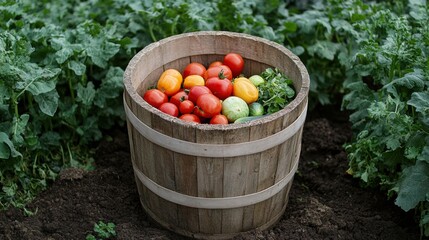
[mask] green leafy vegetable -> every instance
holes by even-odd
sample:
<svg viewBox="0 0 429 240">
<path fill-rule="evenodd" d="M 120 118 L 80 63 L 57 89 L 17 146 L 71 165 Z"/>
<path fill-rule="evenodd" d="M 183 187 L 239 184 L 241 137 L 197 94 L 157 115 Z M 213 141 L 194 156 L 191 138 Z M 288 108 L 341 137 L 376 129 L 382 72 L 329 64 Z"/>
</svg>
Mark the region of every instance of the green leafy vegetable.
<svg viewBox="0 0 429 240">
<path fill-rule="evenodd" d="M 257 101 L 262 104 L 266 113 L 273 113 L 278 111 L 284 108 L 295 96 L 295 91 L 293 88 L 292 80 L 290 79 L 277 69 L 268 68 L 260 74 L 265 81 L 258 86 L 259 96 Z"/>
</svg>

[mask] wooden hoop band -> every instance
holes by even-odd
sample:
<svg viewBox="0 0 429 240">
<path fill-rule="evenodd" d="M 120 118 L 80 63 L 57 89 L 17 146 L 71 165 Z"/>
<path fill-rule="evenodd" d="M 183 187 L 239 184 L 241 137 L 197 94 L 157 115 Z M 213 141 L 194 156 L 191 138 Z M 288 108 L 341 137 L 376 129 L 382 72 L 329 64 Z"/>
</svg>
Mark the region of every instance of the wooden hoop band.
<svg viewBox="0 0 429 240">
<path fill-rule="evenodd" d="M 235 197 L 215 198 L 208 198 L 191 196 L 179 193 L 162 186 L 153 181 L 145 175 L 133 164 L 133 168 L 136 175 L 142 183 L 145 186 L 155 194 L 162 198 L 174 203 L 188 207 L 208 209 L 226 209 L 243 207 L 252 205 L 268 199 L 272 197 L 282 190 L 292 179 L 298 167 L 299 153 L 294 160 L 294 164 L 290 172 L 282 179 L 273 185 L 261 191 L 254 193 Z"/>
<path fill-rule="evenodd" d="M 207 144 L 190 142 L 174 138 L 161 133 L 151 128 L 136 117 L 129 107 L 124 98 L 124 107 L 127 118 L 132 125 L 137 129 L 139 133 L 151 142 L 175 152 L 193 156 L 208 157 L 220 158 L 225 157 L 233 157 L 253 154 L 261 152 L 281 144 L 291 137 L 295 135 L 302 126 L 305 121 L 307 110 L 307 104 L 300 115 L 292 124 L 280 131 L 267 137 L 252 141 L 232 144 Z"/>
</svg>

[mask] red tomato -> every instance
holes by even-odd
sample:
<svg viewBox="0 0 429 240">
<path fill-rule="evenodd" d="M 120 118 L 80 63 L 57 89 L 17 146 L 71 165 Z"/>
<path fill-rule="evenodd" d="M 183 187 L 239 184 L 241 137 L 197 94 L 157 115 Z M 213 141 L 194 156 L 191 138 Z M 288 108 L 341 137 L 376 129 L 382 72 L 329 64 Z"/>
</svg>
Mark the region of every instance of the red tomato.
<svg viewBox="0 0 429 240">
<path fill-rule="evenodd" d="M 210 119 L 210 124 L 227 124 L 229 123 L 227 117 L 225 115 L 219 114 L 214 116 Z"/>
<path fill-rule="evenodd" d="M 220 113 L 222 109 L 222 105 L 220 99 L 214 95 L 210 93 L 208 93 L 202 95 L 198 97 L 196 106 L 194 112 L 195 115 L 205 118 L 210 118 Z"/>
<path fill-rule="evenodd" d="M 197 99 L 201 94 L 211 93 L 210 89 L 205 86 L 194 86 L 189 90 L 188 99 L 194 103 L 195 105 L 197 101 Z"/>
<path fill-rule="evenodd" d="M 206 69 L 201 63 L 193 62 L 189 64 L 185 67 L 185 68 L 183 72 L 183 78 L 185 79 L 187 76 L 192 75 L 198 75 L 203 77 L 205 72 L 206 72 Z"/>
<path fill-rule="evenodd" d="M 178 117 L 179 113 L 179 109 L 178 108 L 175 104 L 168 102 L 167 102 L 160 105 L 159 110 L 165 113 L 175 117 Z"/>
<path fill-rule="evenodd" d="M 206 79 L 206 80 L 212 77 L 218 77 L 222 79 L 225 78 L 229 78 L 227 79 L 232 80 L 232 72 L 230 68 L 228 66 L 224 65 L 219 65 L 221 66 L 217 66 L 209 68 L 208 68 L 204 75 L 204 79 Z"/>
<path fill-rule="evenodd" d="M 171 97 L 169 102 L 173 103 L 174 104 L 178 107 L 180 106 L 180 104 L 183 100 L 187 100 L 188 99 L 188 95 L 186 91 L 182 90 L 180 91 Z"/>
<path fill-rule="evenodd" d="M 197 115 L 193 114 L 184 114 L 179 117 L 179 118 L 185 121 L 187 121 L 199 123 L 201 122 L 199 117 Z"/>
<path fill-rule="evenodd" d="M 224 64 L 220 61 L 215 61 L 213 62 L 209 65 L 209 68 L 217 66 L 220 66 Z"/>
<path fill-rule="evenodd" d="M 185 100 L 181 102 L 179 106 L 179 110 L 181 114 L 183 114 L 192 113 L 194 109 L 195 106 L 193 102 L 189 100 Z"/>
<path fill-rule="evenodd" d="M 220 99 L 223 100 L 230 96 L 231 96 L 233 89 L 233 85 L 231 81 L 227 79 L 221 79 L 218 77 L 213 77 L 206 80 L 206 86 L 210 89 L 212 93 Z"/>
<path fill-rule="evenodd" d="M 223 62 L 223 64 L 227 66 L 231 69 L 233 77 L 235 77 L 241 74 L 242 71 L 244 66 L 244 61 L 241 55 L 236 53 L 229 53 L 224 57 Z"/>
<path fill-rule="evenodd" d="M 143 99 L 151 105 L 156 108 L 159 108 L 160 105 L 166 102 L 168 102 L 168 98 L 166 94 L 161 91 L 157 89 L 148 89 L 144 94 Z"/>
</svg>

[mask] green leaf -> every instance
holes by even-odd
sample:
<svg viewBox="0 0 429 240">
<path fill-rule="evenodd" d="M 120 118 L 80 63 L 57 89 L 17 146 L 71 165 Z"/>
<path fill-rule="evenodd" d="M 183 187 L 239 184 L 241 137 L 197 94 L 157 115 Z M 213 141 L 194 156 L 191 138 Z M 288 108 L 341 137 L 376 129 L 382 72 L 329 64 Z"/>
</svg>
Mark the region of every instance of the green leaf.
<svg viewBox="0 0 429 240">
<path fill-rule="evenodd" d="M 14 183 L 13 182 L 10 186 L 6 186 L 2 187 L 2 191 L 8 196 L 11 197 L 15 196 L 17 189 L 18 188 L 16 184 Z"/>
<path fill-rule="evenodd" d="M 80 83 L 78 84 L 77 89 L 77 101 L 81 102 L 85 105 L 87 106 L 91 106 L 93 102 L 96 92 L 95 88 L 94 90 L 94 85 L 92 82 L 88 82 L 87 86 L 85 87 Z"/>
<path fill-rule="evenodd" d="M 41 94 L 34 96 L 34 100 L 38 103 L 39 109 L 45 114 L 52 117 L 55 113 L 57 110 L 58 106 L 59 96 L 56 90 L 54 88 L 52 91 Z"/>
<path fill-rule="evenodd" d="M 322 58 L 324 58 L 330 60 L 334 60 L 334 58 L 336 53 L 339 49 L 341 45 L 337 43 L 335 43 L 328 41 L 318 41 L 317 43 L 309 47 L 308 46 L 308 51 L 311 56 L 313 56 L 317 55 Z"/>
<path fill-rule="evenodd" d="M 335 30 L 337 32 L 342 32 L 349 33 L 356 37 L 359 35 L 359 34 L 349 22 L 345 20 L 341 19 L 334 19 L 331 24 L 332 24 L 332 26 Z"/>
<path fill-rule="evenodd" d="M 77 128 L 76 131 L 81 137 L 81 144 L 85 144 L 91 141 L 96 141 L 101 139 L 102 135 L 102 133 L 99 128 L 99 123 L 104 124 L 100 121 L 94 116 L 90 116 L 92 117 L 85 118 L 82 125 Z"/>
<path fill-rule="evenodd" d="M 415 91 L 422 91 L 425 85 L 425 77 L 423 71 L 420 69 L 415 69 L 413 72 L 405 74 L 403 77 L 395 79 L 390 83 L 385 85 L 384 88 L 388 88 L 395 85 L 399 86 L 403 86 L 409 89 L 413 89 Z"/>
<path fill-rule="evenodd" d="M 296 32 L 298 27 L 296 23 L 289 21 L 284 22 L 283 24 L 285 31 L 291 33 Z"/>
<path fill-rule="evenodd" d="M 10 156 L 15 157 L 21 156 L 22 158 L 22 154 L 15 149 L 14 145 L 6 133 L 2 132 L 0 132 L 0 159 L 8 159 Z"/>
<path fill-rule="evenodd" d="M 67 67 L 73 71 L 77 76 L 81 76 L 85 73 L 86 69 L 86 65 L 80 62 L 72 60 L 67 63 Z"/>
<path fill-rule="evenodd" d="M 395 204 L 402 208 L 404 211 L 408 211 L 416 207 L 418 203 L 425 200 L 428 193 L 429 195 L 429 163 L 421 161 L 417 161 L 416 164 L 405 169 L 403 171 L 401 178 L 397 183 L 398 191 L 398 195 L 395 201 Z"/>
<path fill-rule="evenodd" d="M 412 106 L 415 107 L 417 112 L 425 113 L 429 113 L 429 91 L 424 91 L 426 92 L 416 92 L 412 93 L 411 98 L 407 103 L 407 104 Z"/>
<path fill-rule="evenodd" d="M 304 53 L 305 51 L 305 49 L 301 46 L 297 46 L 295 47 L 290 49 L 294 54 L 298 56 Z"/>
<path fill-rule="evenodd" d="M 14 135 L 18 135 L 23 134 L 30 118 L 30 115 L 28 114 L 23 114 L 18 118 L 14 117 L 13 122 L 14 127 L 12 132 Z"/>
<path fill-rule="evenodd" d="M 121 68 L 117 67 L 110 67 L 109 70 L 106 75 L 105 79 L 102 83 L 99 89 L 97 90 L 94 102 L 98 107 L 103 108 L 106 106 L 107 99 L 117 98 L 123 91 L 123 75 L 124 71 Z"/>
<path fill-rule="evenodd" d="M 91 59 L 94 64 L 104 69 L 107 65 L 107 61 L 111 58 L 110 57 L 114 55 L 117 51 L 111 51 L 114 50 L 119 50 L 119 45 L 117 45 L 110 43 L 93 42 L 87 49 L 86 51 L 88 55 Z M 103 48 L 99 46 L 104 46 L 102 45 L 107 45 L 107 47 Z M 108 51 L 104 51 L 105 49 L 109 49 Z M 108 54 L 111 53 L 113 54 Z"/>
<path fill-rule="evenodd" d="M 110 42 L 106 39 L 100 38 L 93 39 L 95 38 L 91 39 L 86 49 L 86 53 L 91 59 L 94 64 L 102 68 L 106 68 L 107 66 L 107 61 L 111 58 L 119 51 L 120 47 L 120 45 L 115 43 Z"/>
<path fill-rule="evenodd" d="M 95 236 L 91 234 L 89 234 L 86 236 L 86 240 L 97 240 Z"/>
<path fill-rule="evenodd" d="M 366 16 L 364 14 L 356 13 L 352 13 L 351 17 L 351 21 L 353 22 L 357 22 L 362 21 L 366 19 Z"/>
<path fill-rule="evenodd" d="M 429 146 L 425 146 L 422 151 L 420 155 L 417 158 L 418 160 L 427 162 L 429 165 Z"/>
<path fill-rule="evenodd" d="M 3 142 L 1 138 L 3 137 L 1 135 L 3 132 L 0 133 L 0 159 L 9 159 L 9 158 L 11 154 L 10 147 L 7 143 Z"/>
<path fill-rule="evenodd" d="M 49 131 L 44 133 L 43 133 L 41 137 L 40 136 L 40 141 L 44 146 L 46 145 L 58 147 L 60 146 L 61 136 L 58 132 Z"/>
<path fill-rule="evenodd" d="M 73 57 L 73 49 L 65 47 L 63 47 L 63 48 L 55 53 L 55 60 L 56 60 L 58 64 L 62 64 L 68 60 L 72 55 Z"/>
<path fill-rule="evenodd" d="M 99 223 L 94 225 L 93 231 L 97 233 L 98 237 L 105 239 L 105 238 L 109 238 L 117 235 L 115 229 L 116 225 L 115 224 L 110 222 L 108 223 L 107 224 L 102 221 L 99 221 Z"/>
<path fill-rule="evenodd" d="M 53 69 L 43 68 L 38 67 L 37 64 L 27 63 L 24 69 L 15 69 L 20 76 L 21 80 L 16 83 L 16 87 L 18 90 L 27 91 L 34 95 L 38 95 L 52 91 L 56 86 L 56 77 L 60 74 L 61 70 L 57 68 Z"/>
</svg>

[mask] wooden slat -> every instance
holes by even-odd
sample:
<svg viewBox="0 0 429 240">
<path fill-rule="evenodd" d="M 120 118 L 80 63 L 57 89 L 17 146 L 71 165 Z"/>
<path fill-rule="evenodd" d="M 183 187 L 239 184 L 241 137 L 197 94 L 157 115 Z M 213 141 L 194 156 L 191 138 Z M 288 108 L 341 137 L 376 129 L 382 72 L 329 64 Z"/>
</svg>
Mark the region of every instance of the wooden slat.
<svg viewBox="0 0 429 240">
<path fill-rule="evenodd" d="M 175 173 L 176 191 L 180 193 L 186 194 L 192 196 L 198 196 L 197 175 L 197 158 L 193 156 L 186 155 L 178 153 L 174 153 L 175 169 Z M 198 209 L 179 205 L 178 204 L 177 209 L 178 227 L 185 229 L 192 232 L 199 232 L 199 214 Z M 189 126 L 181 125 L 176 125 L 175 128 L 174 135 L 173 136 L 179 139 L 190 141 L 195 141 L 195 130 Z"/>
<path fill-rule="evenodd" d="M 167 63 L 164 66 L 164 70 L 169 69 L 175 69 L 179 71 L 181 73 L 183 73 L 183 69 L 190 63 L 190 58 L 188 57 L 184 57 L 179 59 L 178 59 L 173 62 Z"/>
<path fill-rule="evenodd" d="M 262 154 L 258 153 L 256 154 L 248 155 L 247 158 L 247 162 L 249 171 L 247 175 L 245 190 L 244 194 L 249 194 L 257 192 L 258 188 L 258 179 L 260 164 L 261 155 Z M 251 206 L 244 207 L 243 211 L 242 230 L 243 231 L 249 231 L 254 228 L 254 213 L 255 205 L 249 205 Z"/>
<path fill-rule="evenodd" d="M 275 182 L 279 182 L 281 180 L 289 173 L 292 168 L 294 161 L 295 154 L 297 147 L 297 143 L 298 137 L 299 136 L 295 135 L 282 144 L 278 146 L 278 161 L 276 169 L 275 178 Z M 271 218 L 277 215 L 279 211 L 283 208 L 285 200 L 285 190 L 273 196 L 270 209 L 271 212 L 269 214 Z M 292 111 L 290 115 L 285 115 L 282 119 L 282 123 L 283 127 L 281 128 L 285 128 L 295 121 L 297 119 L 301 112 L 296 111 Z"/>
<path fill-rule="evenodd" d="M 156 88 L 156 83 L 164 70 L 163 67 L 161 67 L 154 70 L 147 76 L 147 80 L 142 82 L 137 89 L 137 93 L 142 97 L 143 97 L 145 92 L 150 88 Z"/>
<path fill-rule="evenodd" d="M 133 151 L 136 157 L 134 163 L 136 168 L 140 170 L 150 178 L 154 179 L 156 174 L 155 167 L 152 160 L 153 152 L 153 144 L 149 141 L 140 135 L 140 133 L 135 129 L 133 129 Z M 158 197 L 143 186 L 141 182 L 137 181 L 137 185 L 143 205 L 144 203 L 148 208 L 153 209 L 159 209 Z M 130 103 L 130 107 L 139 119 L 140 119 L 150 126 L 152 121 L 151 118 L 151 114 L 140 107 L 135 103 Z"/>
<path fill-rule="evenodd" d="M 228 197 L 241 196 L 245 194 L 247 177 L 250 171 L 247 156 L 242 156 L 240 157 L 224 158 L 224 168 L 223 197 Z M 222 233 L 230 233 L 242 231 L 244 208 L 227 209 L 222 211 Z M 247 127 L 247 134 L 245 127 L 240 129 L 235 129 L 228 132 L 228 134 L 224 134 L 224 143 L 230 143 L 245 142 L 249 141 L 249 130 Z"/>
<path fill-rule="evenodd" d="M 212 158 L 198 157 L 197 162 L 197 171 L 198 193 L 198 197 L 215 197 L 219 198 L 223 197 L 223 174 L 224 170 L 223 159 L 217 158 Z M 199 209 L 199 218 L 200 232 L 208 234 L 220 233 L 222 228 L 222 210 L 217 210 Z M 197 142 L 202 143 L 223 143 L 223 135 L 221 131 L 205 132 L 207 131 L 197 131 Z"/>
<path fill-rule="evenodd" d="M 155 174 L 154 179 L 156 183 L 169 189 L 174 190 L 176 189 L 175 178 L 175 162 L 173 156 L 173 152 L 157 145 L 153 145 L 153 150 L 152 161 L 154 161 L 155 169 Z M 170 224 L 177 225 L 177 205 L 161 198 L 158 198 L 159 206 L 158 213 L 161 215 L 157 216 L 164 221 Z M 172 123 L 161 118 L 158 115 L 152 114 L 152 128 L 164 134 L 171 136 L 173 131 Z"/>
<path fill-rule="evenodd" d="M 190 61 L 193 62 L 200 63 L 206 67 L 207 69 L 208 65 L 208 55 L 206 54 L 202 55 L 196 55 L 190 56 Z"/>
<path fill-rule="evenodd" d="M 222 63 L 224 55 L 220 54 L 211 54 L 213 55 L 209 55 L 207 59 L 208 63 L 207 61 L 207 66 L 213 62 L 217 61 L 221 61 Z"/>
<path fill-rule="evenodd" d="M 274 147 L 265 151 L 261 153 L 260 165 L 259 169 L 258 182 L 258 186 L 257 190 L 260 191 L 269 187 L 273 185 L 275 180 L 275 175 L 277 167 L 278 157 L 278 147 Z M 268 221 L 271 203 L 271 198 L 255 205 L 254 214 L 254 225 L 255 227 L 263 225 L 264 223 Z M 271 134 L 278 131 L 281 127 L 281 123 L 277 122 L 272 122 L 265 126 L 265 134 Z"/>
</svg>

